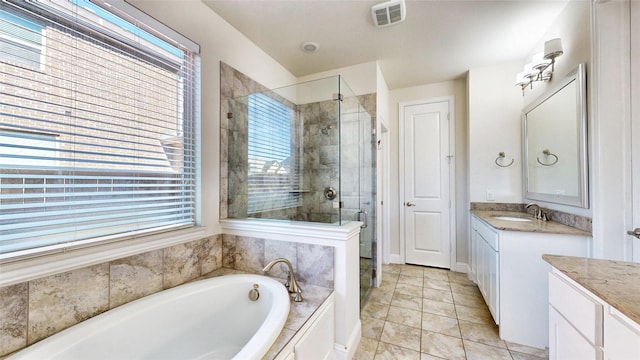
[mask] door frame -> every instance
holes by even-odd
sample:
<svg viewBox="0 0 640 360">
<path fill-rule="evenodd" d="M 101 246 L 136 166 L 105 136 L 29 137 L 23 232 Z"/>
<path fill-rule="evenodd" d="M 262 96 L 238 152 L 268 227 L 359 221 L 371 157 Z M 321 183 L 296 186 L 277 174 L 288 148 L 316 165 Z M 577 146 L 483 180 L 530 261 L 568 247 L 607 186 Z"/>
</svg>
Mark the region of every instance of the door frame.
<svg viewBox="0 0 640 360">
<path fill-rule="evenodd" d="M 449 198 L 450 204 L 449 211 L 450 249 L 449 247 L 450 259 L 450 270 L 454 270 L 457 264 L 457 259 L 456 252 L 457 246 L 456 237 L 456 200 L 455 196 L 456 192 L 455 169 L 456 160 L 455 151 L 455 135 L 456 131 L 455 102 L 453 95 L 449 95 L 399 103 L 399 164 L 399 192 L 398 196 L 400 211 L 400 257 L 403 263 L 406 262 L 405 212 L 403 206 L 405 190 L 405 150 L 403 145 L 405 137 L 404 122 L 405 108 L 409 106 L 442 102 L 448 102 L 449 122 L 449 155 L 451 160 L 449 168 Z"/>
</svg>

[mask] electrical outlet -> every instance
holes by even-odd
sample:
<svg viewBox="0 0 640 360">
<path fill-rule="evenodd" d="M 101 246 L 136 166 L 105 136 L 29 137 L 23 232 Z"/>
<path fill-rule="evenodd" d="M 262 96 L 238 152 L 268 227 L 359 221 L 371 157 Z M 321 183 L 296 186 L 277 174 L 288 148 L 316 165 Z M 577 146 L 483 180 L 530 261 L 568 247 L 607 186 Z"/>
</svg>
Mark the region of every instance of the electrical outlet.
<svg viewBox="0 0 640 360">
<path fill-rule="evenodd" d="M 493 190 L 487 190 L 486 193 L 486 200 L 489 201 L 495 201 L 495 194 Z"/>
</svg>

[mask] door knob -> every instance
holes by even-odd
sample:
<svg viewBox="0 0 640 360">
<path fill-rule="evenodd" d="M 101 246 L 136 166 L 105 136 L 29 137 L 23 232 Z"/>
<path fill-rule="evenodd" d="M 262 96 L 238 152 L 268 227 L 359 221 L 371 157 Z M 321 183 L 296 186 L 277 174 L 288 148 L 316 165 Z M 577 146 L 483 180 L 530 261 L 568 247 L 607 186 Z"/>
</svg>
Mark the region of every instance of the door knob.
<svg viewBox="0 0 640 360">
<path fill-rule="evenodd" d="M 405 205 L 409 207 L 412 207 L 417 205 L 410 202 L 407 202 Z"/>
<path fill-rule="evenodd" d="M 635 228 L 637 229 L 627 231 L 627 234 L 630 235 L 635 236 L 635 237 L 640 239 L 640 228 Z"/>
</svg>

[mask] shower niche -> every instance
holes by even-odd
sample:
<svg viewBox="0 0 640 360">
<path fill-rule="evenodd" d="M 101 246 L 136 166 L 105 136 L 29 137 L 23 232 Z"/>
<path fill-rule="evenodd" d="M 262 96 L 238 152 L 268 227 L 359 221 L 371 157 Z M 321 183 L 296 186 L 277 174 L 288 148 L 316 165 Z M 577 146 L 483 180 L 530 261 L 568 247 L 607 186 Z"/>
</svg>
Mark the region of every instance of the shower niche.
<svg viewBox="0 0 640 360">
<path fill-rule="evenodd" d="M 265 219 L 281 221 L 292 221 L 339 226 L 352 221 L 363 222 L 360 238 L 361 268 L 363 293 L 367 293 L 374 278 L 373 264 L 375 260 L 375 188 L 375 120 L 362 104 L 375 103 L 375 95 L 356 96 L 340 75 L 280 88 L 245 92 L 247 95 L 223 99 L 226 103 L 226 118 L 221 130 L 223 172 L 222 176 L 221 217 L 232 219 Z M 234 80 L 232 84 L 243 83 Z"/>
</svg>

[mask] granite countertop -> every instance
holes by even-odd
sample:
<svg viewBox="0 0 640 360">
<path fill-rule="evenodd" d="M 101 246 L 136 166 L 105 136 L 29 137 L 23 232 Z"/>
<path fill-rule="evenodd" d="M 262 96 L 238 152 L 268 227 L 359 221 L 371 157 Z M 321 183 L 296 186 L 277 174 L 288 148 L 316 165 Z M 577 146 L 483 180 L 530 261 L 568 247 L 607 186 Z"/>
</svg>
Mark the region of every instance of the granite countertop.
<svg viewBox="0 0 640 360">
<path fill-rule="evenodd" d="M 511 231 L 549 233 L 572 235 L 591 236 L 591 234 L 585 231 L 553 221 L 543 221 L 536 219 L 528 213 L 512 211 L 471 210 L 472 214 L 477 216 L 491 226 L 499 230 Z M 522 218 L 532 220 L 527 222 L 522 222 L 496 219 L 495 216 L 506 216 Z"/>
<path fill-rule="evenodd" d="M 631 319 L 640 324 L 640 263 L 565 256 L 553 255 L 543 255 L 543 259 L 564 274 L 600 298 Z"/>
<path fill-rule="evenodd" d="M 286 322 L 279 336 L 276 340 L 271 348 L 263 358 L 263 360 L 269 360 L 274 359 L 316 311 L 327 299 L 333 293 L 333 289 L 324 287 L 311 285 L 300 282 L 299 284 L 303 291 L 303 302 L 295 302 L 291 301 L 290 311 Z M 222 268 L 202 276 L 197 279 L 203 279 L 231 274 L 243 274 L 248 272 L 230 269 Z M 277 281 L 284 281 L 281 279 L 275 278 Z"/>
</svg>

